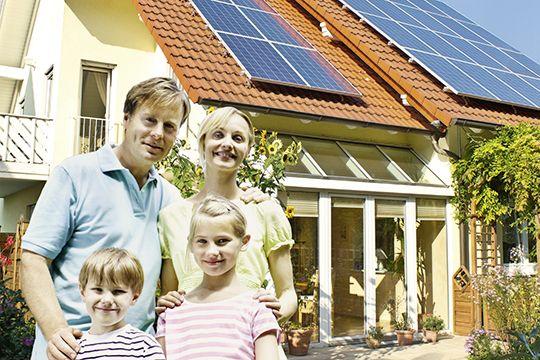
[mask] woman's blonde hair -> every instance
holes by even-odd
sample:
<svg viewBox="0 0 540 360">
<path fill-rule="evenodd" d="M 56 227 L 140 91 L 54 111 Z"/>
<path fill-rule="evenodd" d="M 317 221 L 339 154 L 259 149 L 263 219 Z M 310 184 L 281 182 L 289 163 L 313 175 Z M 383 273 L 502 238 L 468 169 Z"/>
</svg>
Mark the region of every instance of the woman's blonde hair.
<svg viewBox="0 0 540 360">
<path fill-rule="evenodd" d="M 203 121 L 200 127 L 198 138 L 198 149 L 201 163 L 204 169 L 205 159 L 204 155 L 205 151 L 205 146 L 204 144 L 207 134 L 218 128 L 225 126 L 234 115 L 238 116 L 245 120 L 248 125 L 249 130 L 248 133 L 248 149 L 253 146 L 255 139 L 254 129 L 250 118 L 243 112 L 233 107 L 222 107 L 224 108 L 219 108 L 207 116 Z"/>
<path fill-rule="evenodd" d="M 106 248 L 95 251 L 85 261 L 79 274 L 79 287 L 84 290 L 90 278 L 98 284 L 117 286 L 127 286 L 136 294 L 140 294 L 144 284 L 144 274 L 143 269 L 138 259 L 127 250 L 118 248 Z"/>
<path fill-rule="evenodd" d="M 235 236 L 241 239 L 246 235 L 247 222 L 245 217 L 239 207 L 228 199 L 215 195 L 209 195 L 194 209 L 190 225 L 190 230 L 188 238 L 189 242 L 191 243 L 196 234 L 197 229 L 202 225 L 206 217 L 211 217 L 213 218 L 221 216 L 228 216 L 231 225 Z"/>
</svg>

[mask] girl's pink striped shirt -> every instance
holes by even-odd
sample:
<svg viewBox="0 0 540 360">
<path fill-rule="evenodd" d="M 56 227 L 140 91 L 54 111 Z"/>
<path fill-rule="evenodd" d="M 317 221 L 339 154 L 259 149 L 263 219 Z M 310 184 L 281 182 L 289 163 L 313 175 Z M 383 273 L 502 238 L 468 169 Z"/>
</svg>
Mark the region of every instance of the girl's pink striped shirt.
<svg viewBox="0 0 540 360">
<path fill-rule="evenodd" d="M 194 303 L 186 300 L 181 306 L 167 310 L 159 316 L 156 337 L 165 337 L 167 360 L 180 359 L 226 359 L 251 360 L 255 359 L 255 351 L 254 342 L 260 336 L 268 332 L 274 332 L 279 340 L 279 326 L 271 310 L 252 298 L 253 292 L 249 292 L 221 301 L 209 303 Z"/>
</svg>

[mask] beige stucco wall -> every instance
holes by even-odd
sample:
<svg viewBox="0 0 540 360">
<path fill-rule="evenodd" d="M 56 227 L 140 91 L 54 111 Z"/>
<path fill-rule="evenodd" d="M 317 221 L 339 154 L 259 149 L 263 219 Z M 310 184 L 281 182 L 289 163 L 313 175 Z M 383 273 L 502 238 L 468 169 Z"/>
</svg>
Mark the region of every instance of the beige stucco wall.
<svg viewBox="0 0 540 360">
<path fill-rule="evenodd" d="M 10 195 L 5 198 L 4 197 L 3 216 L 0 222 L 2 226 L 1 232 L 15 232 L 17 222 L 22 215 L 26 220 L 27 206 L 35 204 L 39 196 L 44 185 L 44 183 L 39 183 L 35 185 Z"/>
<path fill-rule="evenodd" d="M 53 165 L 74 154 L 76 123 L 74 118 L 79 115 L 82 77 L 82 60 L 113 65 L 111 84 L 109 118 L 115 122 L 121 122 L 123 101 L 128 90 L 137 83 L 150 77 L 169 75 L 169 67 L 147 28 L 139 19 L 134 5 L 128 0 L 91 0 L 87 1 L 67 0 L 64 6 L 60 68 L 59 74 L 57 110 L 55 120 Z"/>
</svg>

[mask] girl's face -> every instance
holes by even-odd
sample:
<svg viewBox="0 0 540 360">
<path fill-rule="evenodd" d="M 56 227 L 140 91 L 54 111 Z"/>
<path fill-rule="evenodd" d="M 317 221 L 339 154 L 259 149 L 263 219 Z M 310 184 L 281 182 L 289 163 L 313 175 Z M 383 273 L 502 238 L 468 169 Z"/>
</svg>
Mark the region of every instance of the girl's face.
<svg viewBox="0 0 540 360">
<path fill-rule="evenodd" d="M 220 276 L 234 270 L 239 253 L 247 244 L 249 240 L 249 234 L 241 238 L 235 236 L 231 222 L 231 216 L 225 215 L 216 217 L 211 217 L 205 216 L 204 221 L 196 228 L 193 239 L 191 241 L 191 250 L 197 263 L 204 273 L 211 276 Z"/>
<path fill-rule="evenodd" d="M 249 152 L 250 148 L 248 145 L 249 141 L 249 127 L 247 122 L 241 117 L 237 115 L 233 115 L 225 124 L 217 128 L 213 129 L 206 134 L 204 143 L 205 149 L 204 153 L 205 155 L 206 168 L 214 168 L 224 170 L 236 170 L 241 166 L 242 162 Z"/>
</svg>

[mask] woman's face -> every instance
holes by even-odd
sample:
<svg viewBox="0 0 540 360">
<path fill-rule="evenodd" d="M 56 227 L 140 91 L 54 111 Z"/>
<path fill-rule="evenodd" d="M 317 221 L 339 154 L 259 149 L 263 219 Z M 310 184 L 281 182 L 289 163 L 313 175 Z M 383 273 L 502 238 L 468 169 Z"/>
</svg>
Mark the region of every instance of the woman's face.
<svg viewBox="0 0 540 360">
<path fill-rule="evenodd" d="M 213 168 L 223 170 L 237 170 L 248 153 L 250 149 L 248 145 L 249 127 L 245 119 L 234 114 L 225 124 L 208 132 L 205 137 L 205 160 L 207 169 Z"/>
</svg>

